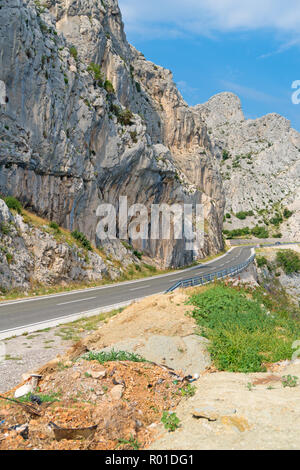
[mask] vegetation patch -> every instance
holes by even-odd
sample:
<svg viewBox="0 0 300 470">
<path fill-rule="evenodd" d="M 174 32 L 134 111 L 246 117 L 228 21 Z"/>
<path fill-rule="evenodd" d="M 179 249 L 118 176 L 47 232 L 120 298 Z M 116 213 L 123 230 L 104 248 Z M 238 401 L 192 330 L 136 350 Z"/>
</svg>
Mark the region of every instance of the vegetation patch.
<svg viewBox="0 0 300 470">
<path fill-rule="evenodd" d="M 80 232 L 76 230 L 71 233 L 72 237 L 76 240 L 81 244 L 83 248 L 87 249 L 89 251 L 93 251 L 93 249 L 90 242 L 83 233 Z"/>
<path fill-rule="evenodd" d="M 71 46 L 69 52 L 70 50 L 70 54 L 76 61 L 78 58 L 78 52 L 75 46 Z"/>
<path fill-rule="evenodd" d="M 295 311 L 291 312 L 287 305 L 286 299 L 280 299 L 279 303 L 262 289 L 252 290 L 243 287 L 243 289 L 230 287 L 222 283 L 216 283 L 205 291 L 201 291 L 191 296 L 188 303 L 196 306 L 192 314 L 199 327 L 199 334 L 208 338 L 211 342 L 209 349 L 215 365 L 219 370 L 244 373 L 266 371 L 265 363 L 270 363 L 291 358 L 293 352 L 292 347 L 293 342 L 299 338 L 300 332 L 299 309 L 296 310 L 297 318 L 295 318 Z"/>
<path fill-rule="evenodd" d="M 106 93 L 113 94 L 115 93 L 115 90 L 112 83 L 110 82 L 112 81 L 106 80 L 105 79 L 104 85 L 104 89 L 108 92 Z"/>
<path fill-rule="evenodd" d="M 16 211 L 19 214 L 23 213 L 22 212 L 22 206 L 20 202 L 16 198 L 9 196 L 3 199 L 9 209 L 12 210 Z"/>
<path fill-rule="evenodd" d="M 101 71 L 101 66 L 93 62 L 91 62 L 87 69 L 88 72 L 90 72 L 98 86 L 103 87 L 104 81 L 104 77 Z"/>
<path fill-rule="evenodd" d="M 90 352 L 84 356 L 84 359 L 90 361 L 96 360 L 101 364 L 108 362 L 124 361 L 129 362 L 134 362 L 138 363 L 143 362 L 149 362 L 141 356 L 125 351 L 116 351 L 113 349 L 108 352 Z"/>
<path fill-rule="evenodd" d="M 177 413 L 172 413 L 165 411 L 162 416 L 161 421 L 163 424 L 166 430 L 170 431 L 168 432 L 173 432 L 180 427 L 180 421 L 176 414 Z"/>
<path fill-rule="evenodd" d="M 268 265 L 268 263 L 267 259 L 263 256 L 257 256 L 256 258 L 257 266 L 260 268 Z"/>
<path fill-rule="evenodd" d="M 276 261 L 278 266 L 282 268 L 287 275 L 296 273 L 300 272 L 300 257 L 297 252 L 296 252 L 292 250 L 281 250 L 277 252 L 276 257 Z"/>
</svg>

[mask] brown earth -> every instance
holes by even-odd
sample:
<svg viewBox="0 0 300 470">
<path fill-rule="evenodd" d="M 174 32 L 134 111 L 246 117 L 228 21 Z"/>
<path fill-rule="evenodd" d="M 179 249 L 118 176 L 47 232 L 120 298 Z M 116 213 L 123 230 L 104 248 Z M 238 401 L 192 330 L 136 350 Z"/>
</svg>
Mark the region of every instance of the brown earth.
<svg viewBox="0 0 300 470">
<path fill-rule="evenodd" d="M 32 406 L 41 416 L 34 416 L 22 406 L 0 399 L 0 421 L 4 420 L 0 435 L 0 449 L 90 449 L 94 450 L 146 448 L 153 439 L 157 425 L 160 421 L 163 411 L 170 411 L 176 407 L 182 396 L 180 388 L 187 385 L 181 382 L 175 374 L 167 369 L 148 363 L 114 362 L 106 363 L 104 368 L 98 361 L 81 360 L 72 363 L 68 361 L 44 368 L 44 378 L 39 382 L 38 396 L 46 396 L 58 401 Z M 87 439 L 65 439 L 58 441 L 48 423 L 54 423 L 61 428 L 74 429 L 97 426 L 95 434 Z M 24 439 L 15 430 L 8 430 L 13 426 L 26 424 L 29 428 L 28 439 Z M 12 392 L 5 396 L 13 397 Z"/>
</svg>

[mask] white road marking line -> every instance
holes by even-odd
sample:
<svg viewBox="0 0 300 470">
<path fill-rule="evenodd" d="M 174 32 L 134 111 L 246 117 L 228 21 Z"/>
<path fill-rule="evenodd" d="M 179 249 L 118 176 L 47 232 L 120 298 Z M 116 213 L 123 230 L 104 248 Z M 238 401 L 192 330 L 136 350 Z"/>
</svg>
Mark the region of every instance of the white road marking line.
<svg viewBox="0 0 300 470">
<path fill-rule="evenodd" d="M 140 287 L 138 288 L 130 289 L 130 291 L 134 291 L 147 288 L 152 286 L 148 285 L 146 286 Z"/>
<path fill-rule="evenodd" d="M 68 304 L 80 302 L 96 299 L 98 297 L 91 297 L 89 298 L 83 299 L 71 301 L 58 304 L 56 305 L 59 306 L 66 305 Z"/>
<path fill-rule="evenodd" d="M 0 301 L 0 308 L 16 304 L 39 301 L 71 295 L 82 293 L 90 292 L 113 288 L 131 284 L 143 282 L 168 277 L 174 275 L 174 271 L 170 273 L 137 280 L 129 281 L 113 284 L 106 285 L 98 287 L 89 288 L 61 293 L 59 294 L 54 294 L 38 296 L 33 298 L 16 300 L 14 301 Z M 212 261 L 201 263 L 196 266 L 178 271 L 178 274 L 196 270 L 200 268 L 206 267 L 227 256 L 233 251 L 239 247 L 234 246 L 230 248 L 226 253 Z"/>
</svg>

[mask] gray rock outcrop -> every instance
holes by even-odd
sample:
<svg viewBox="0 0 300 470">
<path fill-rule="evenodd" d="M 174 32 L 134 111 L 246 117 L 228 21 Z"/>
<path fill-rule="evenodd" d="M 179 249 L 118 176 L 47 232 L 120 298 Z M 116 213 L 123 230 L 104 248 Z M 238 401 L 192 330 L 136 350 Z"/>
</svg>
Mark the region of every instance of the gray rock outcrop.
<svg viewBox="0 0 300 470">
<path fill-rule="evenodd" d="M 18 214 L 14 215 L 10 212 L 4 201 L 0 198 L 0 291 L 5 292 L 13 289 L 22 290 L 29 290 L 43 285 L 50 286 L 59 284 L 78 283 L 87 283 L 91 281 L 114 280 L 126 274 L 126 268 L 140 263 L 139 259 L 121 243 L 113 257 L 104 251 L 100 254 L 97 250 L 89 251 L 78 245 L 72 237 L 52 229 L 49 225 L 35 224 Z M 117 254 L 122 261 L 122 265 L 118 263 Z"/>
<path fill-rule="evenodd" d="M 226 212 L 231 214 L 231 219 L 226 219 L 225 228 L 230 230 L 243 227 L 268 224 L 270 235 L 281 232 L 284 237 L 291 240 L 300 240 L 300 133 L 291 128 L 290 122 L 278 114 L 270 114 L 254 120 L 246 120 L 242 111 L 241 103 L 238 97 L 231 93 L 221 93 L 213 97 L 209 101 L 194 108 L 206 123 L 213 146 L 213 151 L 220 163 L 226 197 Z M 273 226 L 272 221 L 282 215 L 285 208 L 294 213 L 289 217 L 282 217 L 282 221 Z M 250 212 L 254 213 L 245 220 L 240 220 L 234 216 L 240 212 Z"/>
<path fill-rule="evenodd" d="M 173 83 L 171 73 L 150 63 L 127 42 L 117 0 L 43 0 L 4 0 L 1 5 L 0 26 L 0 111 L 0 193 L 17 197 L 25 206 L 41 216 L 71 230 L 78 229 L 94 243 L 99 243 L 96 237 L 96 209 L 100 203 L 112 203 L 118 207 L 119 196 L 128 195 L 128 204 L 143 203 L 150 209 L 151 203 L 203 203 L 205 214 L 205 244 L 197 253 L 184 250 L 184 241 L 173 240 L 139 241 L 132 242 L 135 248 L 150 256 L 159 258 L 165 266 L 177 266 L 191 263 L 194 258 L 217 252 L 223 248 L 222 231 L 224 200 L 221 180 L 205 124 L 198 113 L 188 107 Z"/>
</svg>

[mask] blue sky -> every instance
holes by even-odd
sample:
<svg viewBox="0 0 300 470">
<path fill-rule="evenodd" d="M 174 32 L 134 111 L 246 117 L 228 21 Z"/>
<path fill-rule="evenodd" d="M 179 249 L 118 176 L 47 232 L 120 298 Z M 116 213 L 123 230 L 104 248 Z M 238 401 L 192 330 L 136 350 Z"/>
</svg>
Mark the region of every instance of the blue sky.
<svg viewBox="0 0 300 470">
<path fill-rule="evenodd" d="M 292 126 L 300 131 L 300 105 L 292 104 L 292 83 L 296 80 L 300 80 L 300 0 L 212 0 L 119 0 L 128 40 L 150 60 L 173 71 L 174 79 L 187 102 L 191 105 L 204 102 L 214 94 L 224 91 L 232 91 L 240 97 L 246 118 L 255 118 L 271 112 L 276 112 L 291 120 Z"/>
</svg>

